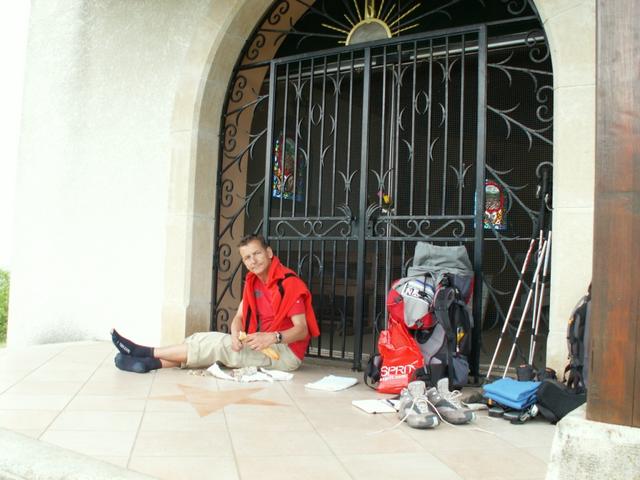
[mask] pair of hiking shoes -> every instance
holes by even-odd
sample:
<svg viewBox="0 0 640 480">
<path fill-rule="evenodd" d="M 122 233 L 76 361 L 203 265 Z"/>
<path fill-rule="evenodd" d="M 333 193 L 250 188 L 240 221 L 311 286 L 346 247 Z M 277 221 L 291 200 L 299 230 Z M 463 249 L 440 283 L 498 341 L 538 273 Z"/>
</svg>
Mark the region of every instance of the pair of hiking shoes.
<svg viewBox="0 0 640 480">
<path fill-rule="evenodd" d="M 422 429 L 435 428 L 441 421 L 455 425 L 465 424 L 475 420 L 475 413 L 469 409 L 464 407 L 460 399 L 460 391 L 449 392 L 448 377 L 438 380 L 437 386 L 427 389 L 425 383 L 421 381 L 413 381 L 401 392 L 398 407 L 398 416 L 413 428 Z"/>
</svg>

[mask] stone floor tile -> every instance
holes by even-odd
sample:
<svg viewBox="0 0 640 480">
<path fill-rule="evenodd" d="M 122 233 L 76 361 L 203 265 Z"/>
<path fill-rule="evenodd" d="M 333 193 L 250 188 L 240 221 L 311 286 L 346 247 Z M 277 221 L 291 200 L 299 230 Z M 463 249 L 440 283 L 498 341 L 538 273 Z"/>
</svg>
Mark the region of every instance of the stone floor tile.
<svg viewBox="0 0 640 480">
<path fill-rule="evenodd" d="M 229 436 L 225 431 L 205 435 L 195 434 L 190 431 L 139 431 L 131 456 L 140 457 L 185 457 L 192 456 L 197 457 L 218 456 L 231 457 L 233 453 Z"/>
<path fill-rule="evenodd" d="M 161 480 L 181 480 L 208 479 L 231 480 L 239 479 L 235 461 L 233 457 L 206 456 L 187 457 L 168 456 L 160 458 L 156 457 L 133 456 L 130 461 L 128 468 L 157 478 Z M 259 477 L 252 477 L 262 479 L 266 478 L 261 476 Z"/>
<path fill-rule="evenodd" d="M 74 431 L 48 430 L 40 437 L 43 441 L 86 455 L 91 456 L 95 455 L 120 457 L 124 456 L 128 456 L 134 443 L 136 435 L 136 431 L 123 432 L 103 431 L 98 434 L 94 431 Z"/>
<path fill-rule="evenodd" d="M 42 394 L 11 394 L 5 393 L 0 396 L 0 410 L 62 410 L 70 402 L 73 397 L 71 394 L 60 395 Z"/>
<path fill-rule="evenodd" d="M 20 430 L 44 430 L 51 424 L 59 413 L 57 410 L 0 410 L 0 428 L 4 428 L 15 431 Z"/>
<path fill-rule="evenodd" d="M 331 453 L 327 445 L 323 440 L 321 436 L 312 431 L 302 431 L 282 432 L 266 431 L 258 435 L 253 431 L 231 431 L 230 434 L 236 456 L 240 462 L 248 457 L 269 457 L 286 455 L 290 455 L 294 452 L 298 455 L 328 455 Z"/>
<path fill-rule="evenodd" d="M 360 480 L 418 479 L 423 478 L 442 480 L 460 480 L 464 479 L 453 470 L 428 452 L 416 453 L 403 453 L 393 453 L 346 455 L 338 454 L 338 458 L 354 480 Z"/>
<path fill-rule="evenodd" d="M 87 411 L 65 411 L 61 412 L 49 427 L 49 431 L 56 430 L 77 431 L 94 431 L 98 434 L 103 431 L 128 432 L 137 432 L 142 416 L 142 412 Z"/>
<path fill-rule="evenodd" d="M 297 480 L 301 479 L 308 480 L 346 480 L 352 478 L 338 459 L 332 455 L 293 455 L 280 455 L 272 457 L 247 457 L 238 462 L 241 478 L 267 480 Z"/>
<path fill-rule="evenodd" d="M 450 449 L 446 450 L 436 449 L 430 452 L 466 480 L 482 480 L 504 478 L 515 480 L 526 479 L 540 475 L 544 476 L 546 469 L 546 463 L 529 453 L 514 447 L 508 447 L 498 450 L 486 448 L 482 445 L 477 445 L 475 449 L 466 448 Z"/>
<path fill-rule="evenodd" d="M 404 432 L 399 429 L 387 429 L 381 430 L 373 430 L 369 431 L 361 430 L 344 430 L 320 431 L 320 435 L 329 446 L 333 452 L 340 455 L 359 454 L 407 453 L 416 453 L 427 452 L 423 447 Z"/>
<path fill-rule="evenodd" d="M 169 431 L 192 432 L 226 432 L 227 426 L 226 420 L 223 412 L 218 412 L 202 417 L 194 410 L 190 410 L 183 412 L 171 412 L 163 411 L 157 412 L 147 411 L 145 412 L 140 425 L 140 431 L 149 432 L 162 432 Z"/>
<path fill-rule="evenodd" d="M 145 408 L 145 403 L 146 399 L 141 397 L 110 396 L 100 395 L 76 395 L 66 408 L 67 411 L 76 411 L 80 410 L 99 411 L 143 411 Z"/>
</svg>

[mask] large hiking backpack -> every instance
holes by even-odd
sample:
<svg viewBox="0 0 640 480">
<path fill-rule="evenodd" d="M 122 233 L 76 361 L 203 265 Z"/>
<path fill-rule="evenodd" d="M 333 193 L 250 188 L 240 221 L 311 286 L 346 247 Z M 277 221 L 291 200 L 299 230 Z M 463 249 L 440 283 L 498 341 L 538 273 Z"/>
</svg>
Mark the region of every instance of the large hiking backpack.
<svg viewBox="0 0 640 480">
<path fill-rule="evenodd" d="M 587 294 L 581 298 L 572 312 L 567 329 L 567 341 L 569 362 L 565 369 L 564 378 L 566 383 L 569 388 L 580 392 L 586 391 L 588 382 L 588 368 L 584 368 L 588 363 L 589 354 L 588 350 L 590 314 L 591 314 L 591 285 L 587 289 Z"/>
<path fill-rule="evenodd" d="M 450 387 L 460 388 L 467 383 L 469 371 L 468 358 L 472 345 L 473 320 L 469 306 L 473 290 L 473 270 L 464 246 L 445 247 L 433 245 L 425 242 L 418 242 L 414 255 L 413 265 L 408 269 L 408 275 L 393 284 L 388 296 L 387 305 L 390 316 L 396 320 L 404 323 L 410 330 L 419 346 L 424 358 L 424 366 L 416 373 L 416 377 L 422 379 L 430 386 L 435 386 L 439 379 L 448 376 Z"/>
<path fill-rule="evenodd" d="M 565 369 L 563 382 L 550 379 L 543 380 L 538 392 L 538 399 L 537 403 L 540 413 L 550 422 L 555 423 L 576 408 L 586 402 L 587 396 L 588 370 L 585 366 L 588 362 L 589 355 L 588 348 L 590 315 L 591 317 L 591 284 L 586 295 L 581 298 L 572 312 L 567 329 L 567 342 L 569 362 Z"/>
</svg>

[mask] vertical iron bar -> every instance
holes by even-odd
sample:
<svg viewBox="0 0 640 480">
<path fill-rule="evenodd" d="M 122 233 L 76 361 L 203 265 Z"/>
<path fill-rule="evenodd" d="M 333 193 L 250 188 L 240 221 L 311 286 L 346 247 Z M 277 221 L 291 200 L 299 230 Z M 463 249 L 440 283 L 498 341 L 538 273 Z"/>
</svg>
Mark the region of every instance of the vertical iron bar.
<svg viewBox="0 0 640 480">
<path fill-rule="evenodd" d="M 432 108 L 433 104 L 432 97 L 433 90 L 432 86 L 433 80 L 433 39 L 429 39 L 429 55 L 428 78 L 428 107 L 427 130 L 427 148 L 425 192 L 425 216 L 429 216 L 430 192 L 430 169 L 432 154 L 431 138 L 432 116 Z"/>
<path fill-rule="evenodd" d="M 474 328 L 472 353 L 471 358 L 471 373 L 475 378 L 475 383 L 478 383 L 481 339 L 482 290 L 483 286 L 482 270 L 483 256 L 483 239 L 484 235 L 483 224 L 484 202 L 484 187 L 486 152 L 486 101 L 487 93 L 486 89 L 487 73 L 487 34 L 485 26 L 480 26 L 478 36 L 478 82 L 477 123 L 476 172 L 475 219 L 474 271 L 475 275 L 473 303 Z"/>
<path fill-rule="evenodd" d="M 464 110 L 465 94 L 464 96 L 465 86 L 465 36 L 463 33 L 462 38 L 462 44 L 460 56 L 461 60 L 461 84 L 460 89 L 461 93 L 460 98 L 460 117 L 459 140 L 459 169 L 460 181 L 458 189 L 458 215 L 462 215 L 462 203 L 464 184 L 464 171 L 463 158 L 464 160 L 463 151 L 464 145 L 463 141 L 464 135 Z"/>
<path fill-rule="evenodd" d="M 442 185 L 441 215 L 445 215 L 446 198 L 447 190 L 447 173 L 448 151 L 448 136 L 449 112 L 448 108 L 449 104 L 449 97 L 448 99 L 449 87 L 449 37 L 445 37 L 445 67 L 444 72 L 445 86 L 444 127 L 444 149 L 443 162 Z"/>
<path fill-rule="evenodd" d="M 353 107 L 353 95 L 354 69 L 355 64 L 354 57 L 354 53 L 352 50 L 351 54 L 350 77 L 349 91 L 348 112 L 348 120 L 347 155 L 347 178 L 350 178 L 351 156 L 352 121 Z M 345 250 L 343 274 L 343 306 L 342 313 L 344 321 L 343 329 L 342 358 L 345 358 L 346 348 L 347 326 L 347 303 L 348 261 L 350 257 L 349 253 L 351 241 L 347 240 L 345 243 Z M 350 199 L 349 196 L 350 190 L 346 191 L 346 202 L 348 206 Z M 355 312 L 354 314 L 354 323 L 355 321 Z"/>
<path fill-rule="evenodd" d="M 381 137 L 380 152 L 380 162 L 379 173 L 382 175 L 385 171 L 385 154 L 386 126 L 386 104 L 387 94 L 386 90 L 387 58 L 387 48 L 385 45 L 382 52 L 383 63 L 382 74 L 382 86 L 381 105 L 382 109 L 381 114 L 381 132 L 380 139 Z M 377 203 L 380 203 L 379 199 Z"/>
<path fill-rule="evenodd" d="M 326 79 L 327 57 L 324 57 L 324 60 L 322 76 L 321 110 L 320 129 L 320 138 L 318 150 L 319 163 L 318 186 L 318 202 L 317 215 L 322 217 L 322 199 L 324 167 L 324 161 L 323 157 L 324 147 L 324 113 L 326 105 Z"/>
<path fill-rule="evenodd" d="M 282 135 L 280 149 L 282 173 L 282 178 L 284 181 L 284 165 L 286 149 L 287 133 L 287 123 L 288 101 L 288 82 L 290 66 L 288 62 L 285 66 L 284 93 L 284 97 Z M 297 158 L 294 151 L 294 170 L 293 174 L 294 180 L 294 191 L 293 193 L 294 199 L 296 194 L 295 189 L 296 170 Z M 282 191 L 281 193 L 280 198 L 279 216 L 283 217 L 283 204 Z M 289 249 L 287 249 L 287 256 L 286 260 L 288 265 L 289 257 Z M 277 242 L 278 250 L 280 245 L 280 241 L 278 238 Z M 273 167 L 270 173 L 272 179 L 273 177 Z M 274 152 L 270 151 L 271 155 Z M 268 181 L 265 178 L 265 183 Z M 289 240 L 287 243 L 290 244 Z"/>
<path fill-rule="evenodd" d="M 393 123 L 392 127 L 393 135 L 389 140 L 389 149 L 392 153 L 389 156 L 389 163 L 391 175 L 389 179 L 389 197 L 393 199 L 397 197 L 398 189 L 398 161 L 400 141 L 400 85 L 402 82 L 402 44 L 397 44 L 395 50 L 397 72 L 396 77 L 391 79 L 396 81 L 392 85 L 393 91 L 391 108 Z M 391 241 L 391 220 L 389 219 L 387 223 L 386 234 L 386 252 L 387 261 L 385 265 L 385 279 L 388 286 L 391 281 L 391 261 L 393 257 L 393 245 Z M 398 206 L 396 203 L 395 209 L 396 215 L 398 212 Z M 389 210 L 387 215 L 391 216 L 393 211 Z"/>
<path fill-rule="evenodd" d="M 362 116 L 361 123 L 362 127 L 360 169 L 361 167 L 358 230 L 357 273 L 357 280 L 354 334 L 354 368 L 359 369 L 361 365 L 362 347 L 363 342 L 362 333 L 362 326 L 365 268 L 365 254 L 366 200 L 368 163 L 368 153 L 369 105 L 369 100 L 371 65 L 371 48 L 366 48 L 364 52 L 364 58 L 362 104 Z"/>
<path fill-rule="evenodd" d="M 387 71 L 388 67 L 387 58 L 387 46 L 384 46 L 382 52 L 383 63 L 382 72 L 382 83 L 381 108 L 381 142 L 380 147 L 379 174 L 383 175 L 386 169 L 385 146 L 387 135 L 386 119 L 387 111 Z M 375 245 L 375 255 L 373 264 L 376 274 L 376 282 L 373 284 L 377 286 L 378 265 L 380 254 L 380 241 L 374 241 Z M 386 258 L 385 267 L 388 263 L 389 255 L 388 247 L 385 251 Z M 387 326 L 387 314 L 385 308 L 385 329 Z M 381 203 L 379 195 L 374 201 Z M 376 187 L 380 193 L 380 186 Z M 375 290 L 374 296 L 377 294 Z M 372 233 L 375 237 L 375 232 Z M 375 333 L 374 338 L 375 341 Z"/>
<path fill-rule="evenodd" d="M 417 53 L 417 42 L 413 41 L 413 64 L 412 87 L 412 97 L 411 101 L 412 115 L 411 148 L 410 179 L 409 215 L 413 215 L 414 191 L 414 181 L 415 151 L 415 139 L 416 97 Z"/>
<path fill-rule="evenodd" d="M 334 86 L 334 114 L 333 137 L 333 153 L 332 160 L 333 164 L 332 183 L 332 204 L 331 215 L 335 215 L 336 190 L 335 189 L 336 185 L 337 155 L 337 142 L 338 134 L 340 85 L 341 69 L 341 56 L 340 52 L 337 56 L 336 76 Z M 336 259 L 337 241 L 333 239 L 332 248 L 331 275 L 330 298 L 331 311 L 330 322 L 329 345 L 329 357 L 332 358 L 334 349 L 335 324 L 336 282 Z"/>
<path fill-rule="evenodd" d="M 271 62 L 270 66 L 269 87 L 269 91 L 267 129 L 267 138 L 266 143 L 267 145 L 265 159 L 265 171 L 264 202 L 262 233 L 263 237 L 268 241 L 269 230 L 270 206 L 270 189 L 266 183 L 269 178 L 272 171 L 271 166 L 271 153 L 273 149 L 273 128 L 275 114 L 276 96 L 276 81 L 277 77 L 276 73 L 277 67 L 275 63 Z"/>
<path fill-rule="evenodd" d="M 401 95 L 403 83 L 403 71 L 402 67 L 403 55 L 403 44 L 399 44 L 397 49 L 398 53 L 397 59 L 398 69 L 397 108 L 396 129 L 397 133 L 395 141 L 395 151 L 393 175 L 394 181 L 394 193 L 391 197 L 392 199 L 398 197 L 399 190 L 398 186 L 400 179 L 400 151 L 401 130 L 403 130 L 401 123 L 401 116 L 403 112 L 401 108 Z M 393 268 L 392 267 L 394 255 L 393 243 L 390 243 L 391 247 L 391 256 L 388 260 L 389 269 Z M 405 255 L 406 241 L 401 241 L 401 259 L 403 259 Z M 395 214 L 405 213 L 400 211 L 400 207 L 399 202 L 395 204 Z M 390 237 L 392 232 L 388 231 L 387 236 Z"/>
<path fill-rule="evenodd" d="M 306 158 L 307 164 L 305 184 L 309 190 L 304 197 L 304 217 L 309 217 L 309 207 L 310 187 L 309 180 L 311 165 L 311 124 L 313 100 L 313 88 L 315 64 L 315 57 L 310 58 L 309 79 L 309 99 L 307 109 L 307 121 L 306 144 Z M 309 250 L 308 281 L 310 281 L 310 276 L 312 269 L 312 252 Z M 299 257 L 301 255 L 304 243 L 299 239 L 298 244 Z M 301 258 L 305 258 L 303 254 Z"/>
<path fill-rule="evenodd" d="M 332 189 L 332 203 L 331 216 L 335 215 L 335 208 L 336 196 L 335 192 L 336 180 L 336 172 L 337 166 L 336 162 L 337 158 L 337 153 L 336 151 L 337 147 L 339 112 L 339 97 L 340 79 L 341 75 L 340 71 L 341 59 L 341 54 L 337 54 L 336 76 L 334 86 L 335 89 L 334 94 L 334 112 L 333 129 L 332 162 L 333 166 L 331 187 Z"/>
<path fill-rule="evenodd" d="M 309 173 L 311 165 L 311 133 L 312 111 L 314 97 L 313 92 L 315 61 L 315 57 L 310 58 L 309 88 L 309 94 L 307 110 L 307 121 L 306 144 L 306 159 L 309 167 L 306 170 L 306 185 L 309 186 Z M 309 194 L 305 195 L 304 216 L 309 217 Z"/>
<path fill-rule="evenodd" d="M 393 186 L 391 190 L 390 198 L 396 197 L 398 184 L 399 149 L 400 139 L 400 117 L 401 113 L 400 108 L 400 100 L 402 77 L 402 45 L 398 44 L 396 49 L 397 55 L 397 77 L 395 102 L 396 106 L 395 110 L 396 114 L 394 118 L 394 129 L 396 133 L 393 144 L 394 151 L 393 160 L 393 168 L 392 172 Z M 400 213 L 398 210 L 398 205 L 396 205 L 396 213 Z"/>
<path fill-rule="evenodd" d="M 325 127 L 326 89 L 327 67 L 327 58 L 326 55 L 323 59 L 322 86 L 322 94 L 320 118 L 320 137 L 319 148 L 318 205 L 317 211 L 319 216 L 323 215 L 322 201 L 324 166 L 324 160 L 323 155 L 324 153 Z M 320 311 L 323 311 L 325 283 L 325 240 L 319 240 L 319 258 L 319 269 L 318 273 L 320 285 Z M 321 335 L 318 339 L 318 348 L 321 349 L 322 341 Z M 309 243 L 312 247 L 313 240 Z M 332 197 L 331 202 L 334 202 Z"/>
</svg>

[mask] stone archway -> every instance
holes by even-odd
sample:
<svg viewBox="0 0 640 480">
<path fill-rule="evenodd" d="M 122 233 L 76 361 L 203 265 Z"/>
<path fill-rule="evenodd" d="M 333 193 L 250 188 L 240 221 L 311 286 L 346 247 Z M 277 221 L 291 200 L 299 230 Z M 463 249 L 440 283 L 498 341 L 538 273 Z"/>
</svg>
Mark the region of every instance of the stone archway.
<svg viewBox="0 0 640 480">
<path fill-rule="evenodd" d="M 246 40 L 252 32 L 256 19 L 261 17 L 271 4 L 270 0 L 228 0 L 215 2 L 209 13 L 193 36 L 185 63 L 184 73 L 178 85 L 171 128 L 172 153 L 169 186 L 169 204 L 167 222 L 164 301 L 162 309 L 162 343 L 178 342 L 193 332 L 209 329 L 213 248 L 215 182 L 218 163 L 218 136 L 220 128 L 220 117 L 232 72 Z"/>
<path fill-rule="evenodd" d="M 166 243 L 165 284 L 162 320 L 162 342 L 177 342 L 193 331 L 208 330 L 210 322 L 211 280 L 213 249 L 215 179 L 218 162 L 218 135 L 226 91 L 237 59 L 256 22 L 273 3 L 269 0 L 228 0 L 216 3 L 193 36 L 182 79 L 178 85 L 171 128 L 172 154 Z M 554 274 L 551 286 L 551 321 L 548 345 L 548 363 L 555 368 L 562 366 L 565 359 L 565 319 L 591 277 L 595 104 L 595 3 L 591 0 L 561 6 L 553 0 L 536 0 L 535 4 L 548 38 L 554 69 L 554 102 L 556 113 L 554 124 L 554 215 L 555 221 L 552 266 Z"/>
</svg>

